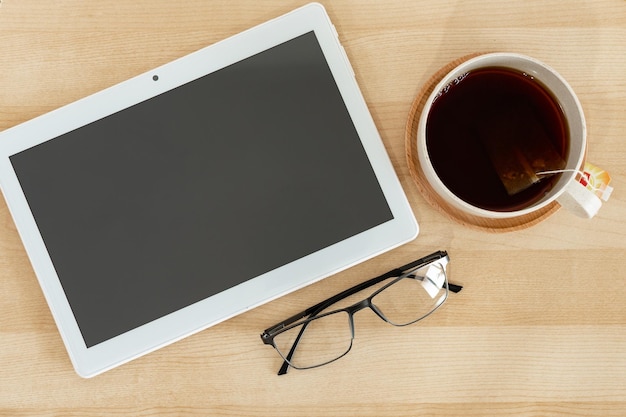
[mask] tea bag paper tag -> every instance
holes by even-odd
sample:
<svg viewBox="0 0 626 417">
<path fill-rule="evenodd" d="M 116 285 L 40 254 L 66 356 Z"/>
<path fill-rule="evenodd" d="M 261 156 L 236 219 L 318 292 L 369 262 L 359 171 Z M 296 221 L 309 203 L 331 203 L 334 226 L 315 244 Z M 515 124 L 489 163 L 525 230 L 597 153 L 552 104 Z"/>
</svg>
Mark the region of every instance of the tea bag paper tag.
<svg viewBox="0 0 626 417">
<path fill-rule="evenodd" d="M 427 267 L 416 271 L 416 274 L 423 277 L 421 284 L 431 298 L 435 298 L 439 293 L 443 287 L 445 282 L 445 277 L 444 272 L 442 269 L 443 266 L 439 264 L 432 264 Z"/>
<path fill-rule="evenodd" d="M 582 175 L 579 182 L 589 190 L 593 192 L 605 202 L 609 199 L 613 191 L 613 187 L 609 185 L 611 178 L 608 172 L 588 162 L 586 162 L 583 169 Z"/>
</svg>

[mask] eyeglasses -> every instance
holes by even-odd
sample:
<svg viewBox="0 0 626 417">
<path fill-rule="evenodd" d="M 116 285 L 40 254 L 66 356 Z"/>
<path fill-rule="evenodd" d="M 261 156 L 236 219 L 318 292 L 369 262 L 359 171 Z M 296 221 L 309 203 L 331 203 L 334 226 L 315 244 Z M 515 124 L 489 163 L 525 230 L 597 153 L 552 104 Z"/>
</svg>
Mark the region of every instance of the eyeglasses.
<svg viewBox="0 0 626 417">
<path fill-rule="evenodd" d="M 309 369 L 325 365 L 343 357 L 350 351 L 354 337 L 354 314 L 362 309 L 369 308 L 384 321 L 395 326 L 405 326 L 419 321 L 427 317 L 439 308 L 446 300 L 450 291 L 457 293 L 462 290 L 462 286 L 448 283 L 446 269 L 449 259 L 447 252 L 439 251 L 357 285 L 319 303 L 265 330 L 261 335 L 263 343 L 273 346 L 284 360 L 278 375 L 286 374 L 289 367 L 297 369 Z M 365 289 L 392 278 L 394 279 L 377 290 L 367 298 L 348 307 L 328 311 L 334 304 Z"/>
</svg>

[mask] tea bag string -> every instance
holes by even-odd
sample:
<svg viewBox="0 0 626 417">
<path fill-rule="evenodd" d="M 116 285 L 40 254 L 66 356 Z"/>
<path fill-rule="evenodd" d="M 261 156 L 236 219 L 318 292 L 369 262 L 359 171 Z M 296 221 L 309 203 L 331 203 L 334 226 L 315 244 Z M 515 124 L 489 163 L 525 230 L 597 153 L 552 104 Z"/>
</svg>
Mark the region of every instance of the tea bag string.
<svg viewBox="0 0 626 417">
<path fill-rule="evenodd" d="M 574 172 L 578 173 L 581 177 L 585 177 L 586 178 L 584 171 L 579 170 L 575 169 L 566 169 L 562 170 L 558 170 L 542 171 L 534 173 L 538 176 L 541 175 L 547 175 L 563 173 L 568 172 Z M 592 188 L 592 191 L 599 191 L 602 189 L 594 184 L 594 182 L 595 182 L 592 177 L 589 177 L 588 179 L 587 177 L 588 187 Z"/>
</svg>

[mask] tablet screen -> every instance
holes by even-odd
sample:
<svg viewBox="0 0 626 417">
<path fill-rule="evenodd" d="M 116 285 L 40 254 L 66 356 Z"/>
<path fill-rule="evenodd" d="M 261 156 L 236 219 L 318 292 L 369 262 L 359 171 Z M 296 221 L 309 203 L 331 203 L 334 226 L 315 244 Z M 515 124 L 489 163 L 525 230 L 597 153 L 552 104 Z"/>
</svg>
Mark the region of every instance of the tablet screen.
<svg viewBox="0 0 626 417">
<path fill-rule="evenodd" d="M 12 163 L 87 347 L 88 348 L 392 219 L 391 212 L 313 31 L 215 72 L 10 157 Z"/>
</svg>

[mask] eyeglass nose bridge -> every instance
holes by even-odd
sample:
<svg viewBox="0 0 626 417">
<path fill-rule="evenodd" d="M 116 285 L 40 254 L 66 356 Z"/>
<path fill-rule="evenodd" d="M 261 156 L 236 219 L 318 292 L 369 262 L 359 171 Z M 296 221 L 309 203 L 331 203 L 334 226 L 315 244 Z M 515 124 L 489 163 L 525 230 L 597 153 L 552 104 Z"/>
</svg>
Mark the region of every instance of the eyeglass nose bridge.
<svg viewBox="0 0 626 417">
<path fill-rule="evenodd" d="M 388 319 L 384 315 L 372 301 L 372 297 L 370 297 L 345 308 L 345 309 L 349 314 L 352 338 L 354 339 L 355 335 L 354 314 L 362 310 L 369 308 L 379 317 L 384 321 L 388 323 Z"/>
</svg>

